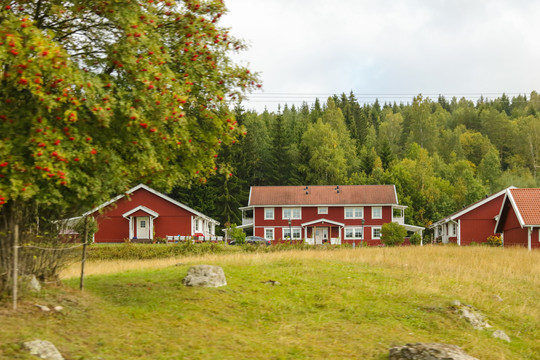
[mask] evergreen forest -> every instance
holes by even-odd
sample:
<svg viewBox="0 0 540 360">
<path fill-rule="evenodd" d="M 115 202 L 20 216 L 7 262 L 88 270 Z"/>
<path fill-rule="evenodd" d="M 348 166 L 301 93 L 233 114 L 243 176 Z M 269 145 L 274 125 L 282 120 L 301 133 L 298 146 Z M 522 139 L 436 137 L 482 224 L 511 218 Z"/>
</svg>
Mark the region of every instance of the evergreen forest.
<svg viewBox="0 0 540 360">
<path fill-rule="evenodd" d="M 218 220 L 223 224 L 241 224 L 241 211 L 237 208 L 247 205 L 250 186 L 291 185 L 322 185 L 395 184 L 400 204 L 407 205 L 405 222 L 426 227 L 452 213 L 508 186 L 536 187 L 540 153 L 540 95 L 536 92 L 511 98 L 504 94 L 496 99 L 480 98 L 476 101 L 439 96 L 437 100 L 418 95 L 409 103 L 360 104 L 352 93 L 331 96 L 324 102 L 316 100 L 313 105 L 290 106 L 284 105 L 277 113 L 248 111 L 239 105 L 235 109 L 236 121 L 245 128 L 245 136 L 231 145 L 222 147 L 220 160 L 231 164 L 235 171 L 227 176 L 216 176 L 190 187 L 176 187 L 170 195 Z"/>
</svg>

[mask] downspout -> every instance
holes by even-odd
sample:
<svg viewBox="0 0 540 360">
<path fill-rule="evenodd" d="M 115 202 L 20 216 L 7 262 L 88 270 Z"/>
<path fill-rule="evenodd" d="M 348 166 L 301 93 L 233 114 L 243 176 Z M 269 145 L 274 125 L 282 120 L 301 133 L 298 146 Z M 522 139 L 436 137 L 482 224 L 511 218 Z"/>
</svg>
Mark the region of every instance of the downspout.
<svg viewBox="0 0 540 360">
<path fill-rule="evenodd" d="M 532 245 L 531 243 L 532 233 L 533 228 L 531 227 L 529 227 L 528 230 L 528 249 L 530 252 L 532 248 L 531 244 Z"/>
</svg>

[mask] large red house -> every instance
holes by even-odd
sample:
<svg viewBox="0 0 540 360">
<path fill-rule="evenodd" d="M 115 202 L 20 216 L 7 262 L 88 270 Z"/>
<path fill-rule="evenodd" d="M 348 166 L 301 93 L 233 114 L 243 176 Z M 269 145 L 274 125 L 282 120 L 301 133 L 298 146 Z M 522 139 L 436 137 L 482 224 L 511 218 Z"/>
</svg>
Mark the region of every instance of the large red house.
<svg viewBox="0 0 540 360">
<path fill-rule="evenodd" d="M 530 250 L 533 248 L 540 248 L 540 188 L 528 188 L 518 189 L 514 188 L 508 190 L 505 195 L 494 231 L 502 234 L 503 246 L 525 246 Z"/>
<path fill-rule="evenodd" d="M 217 221 L 141 183 L 129 190 L 124 194 L 120 195 L 82 215 L 85 216 L 92 216 L 97 220 L 98 230 L 94 236 L 94 241 L 98 243 L 133 241 L 142 242 L 147 242 L 159 237 L 165 239 L 171 236 L 192 236 L 211 237 L 215 235 L 215 226 L 219 224 Z"/>
<path fill-rule="evenodd" d="M 452 214 L 434 223 L 430 226 L 434 231 L 434 237 L 444 243 L 455 243 L 459 245 L 468 245 L 472 243 L 484 243 L 489 236 L 500 235 L 494 229 L 503 200 L 508 189 L 514 189 L 514 187 L 510 187 L 491 195 Z"/>
<path fill-rule="evenodd" d="M 241 208 L 243 215 L 243 229 L 252 231 L 253 235 L 263 237 L 274 242 L 285 240 L 304 241 L 309 244 L 321 244 L 325 243 L 338 244 L 343 243 L 377 245 L 381 243 L 381 227 L 384 223 L 395 222 L 403 225 L 411 232 L 421 232 L 424 228 L 404 224 L 404 210 L 407 206 L 399 205 L 395 185 L 340 185 L 337 186 L 251 186 L 248 206 Z"/>
</svg>

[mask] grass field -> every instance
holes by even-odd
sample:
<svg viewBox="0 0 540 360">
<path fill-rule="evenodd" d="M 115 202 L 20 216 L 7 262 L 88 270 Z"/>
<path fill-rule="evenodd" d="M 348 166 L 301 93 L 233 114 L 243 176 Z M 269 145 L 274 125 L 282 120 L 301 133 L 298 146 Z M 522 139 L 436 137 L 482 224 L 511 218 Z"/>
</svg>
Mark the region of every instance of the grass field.
<svg viewBox="0 0 540 360">
<path fill-rule="evenodd" d="M 37 338 L 51 340 L 68 359 L 387 359 L 389 346 L 419 341 L 457 344 L 478 359 L 540 359 L 540 252 L 517 249 L 438 247 L 418 247 L 346 249 L 329 251 L 295 251 L 268 253 L 209 255 L 160 260 L 130 261 L 96 261 L 88 263 L 84 294 L 78 292 L 78 265 L 64 272 L 63 286 L 49 287 L 36 298 L 23 298 L 20 312 L 12 313 L 7 302 L 0 311 L 0 359 L 31 359 L 20 351 L 20 342 Z M 220 265 L 225 269 L 228 285 L 221 288 L 185 288 L 181 282 L 190 265 L 201 263 Z M 452 312 L 450 305 L 454 298 L 474 306 L 484 313 L 494 328 L 504 330 L 512 339 L 511 343 L 493 338 L 490 331 L 478 331 Z M 62 314 L 48 315 L 39 312 L 34 303 L 65 306 Z M 276 286 L 265 284 L 270 279 L 282 283 Z"/>
</svg>

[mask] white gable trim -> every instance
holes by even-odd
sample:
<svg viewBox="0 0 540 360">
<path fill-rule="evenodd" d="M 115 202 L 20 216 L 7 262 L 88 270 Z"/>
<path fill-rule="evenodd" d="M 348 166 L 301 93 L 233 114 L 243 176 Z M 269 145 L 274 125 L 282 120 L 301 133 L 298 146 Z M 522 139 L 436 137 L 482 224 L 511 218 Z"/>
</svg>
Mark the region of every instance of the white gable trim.
<svg viewBox="0 0 540 360">
<path fill-rule="evenodd" d="M 458 218 L 467 213 L 491 201 L 501 195 L 505 194 L 505 199 L 509 189 L 514 189 L 517 187 L 511 186 L 491 195 L 487 197 L 471 206 L 467 207 L 464 209 L 455 213 L 436 222 L 431 225 L 430 228 L 438 226 L 450 221 L 456 222 L 456 218 Z M 504 198 L 503 201 L 504 204 Z"/>
<path fill-rule="evenodd" d="M 140 210 L 141 210 L 155 218 L 159 217 L 159 213 L 156 212 L 146 207 L 141 205 L 142 206 L 137 206 L 137 207 L 121 215 L 127 219 L 130 215 Z"/>
<path fill-rule="evenodd" d="M 322 222 L 332 224 L 330 225 L 334 225 L 344 227 L 345 225 L 345 224 L 334 221 L 322 218 L 320 219 L 319 219 L 308 222 L 301 224 L 302 227 L 309 226 L 318 223 Z"/>
<path fill-rule="evenodd" d="M 173 204 L 198 216 L 216 224 L 219 225 L 219 222 L 179 202 L 151 188 L 143 184 L 140 184 L 128 190 L 125 194 L 119 195 L 112 199 L 85 213 L 81 216 L 87 216 L 106 207 L 107 206 L 112 204 L 124 197 L 124 196 L 129 195 L 140 189 L 144 189 L 161 198 Z"/>
</svg>

